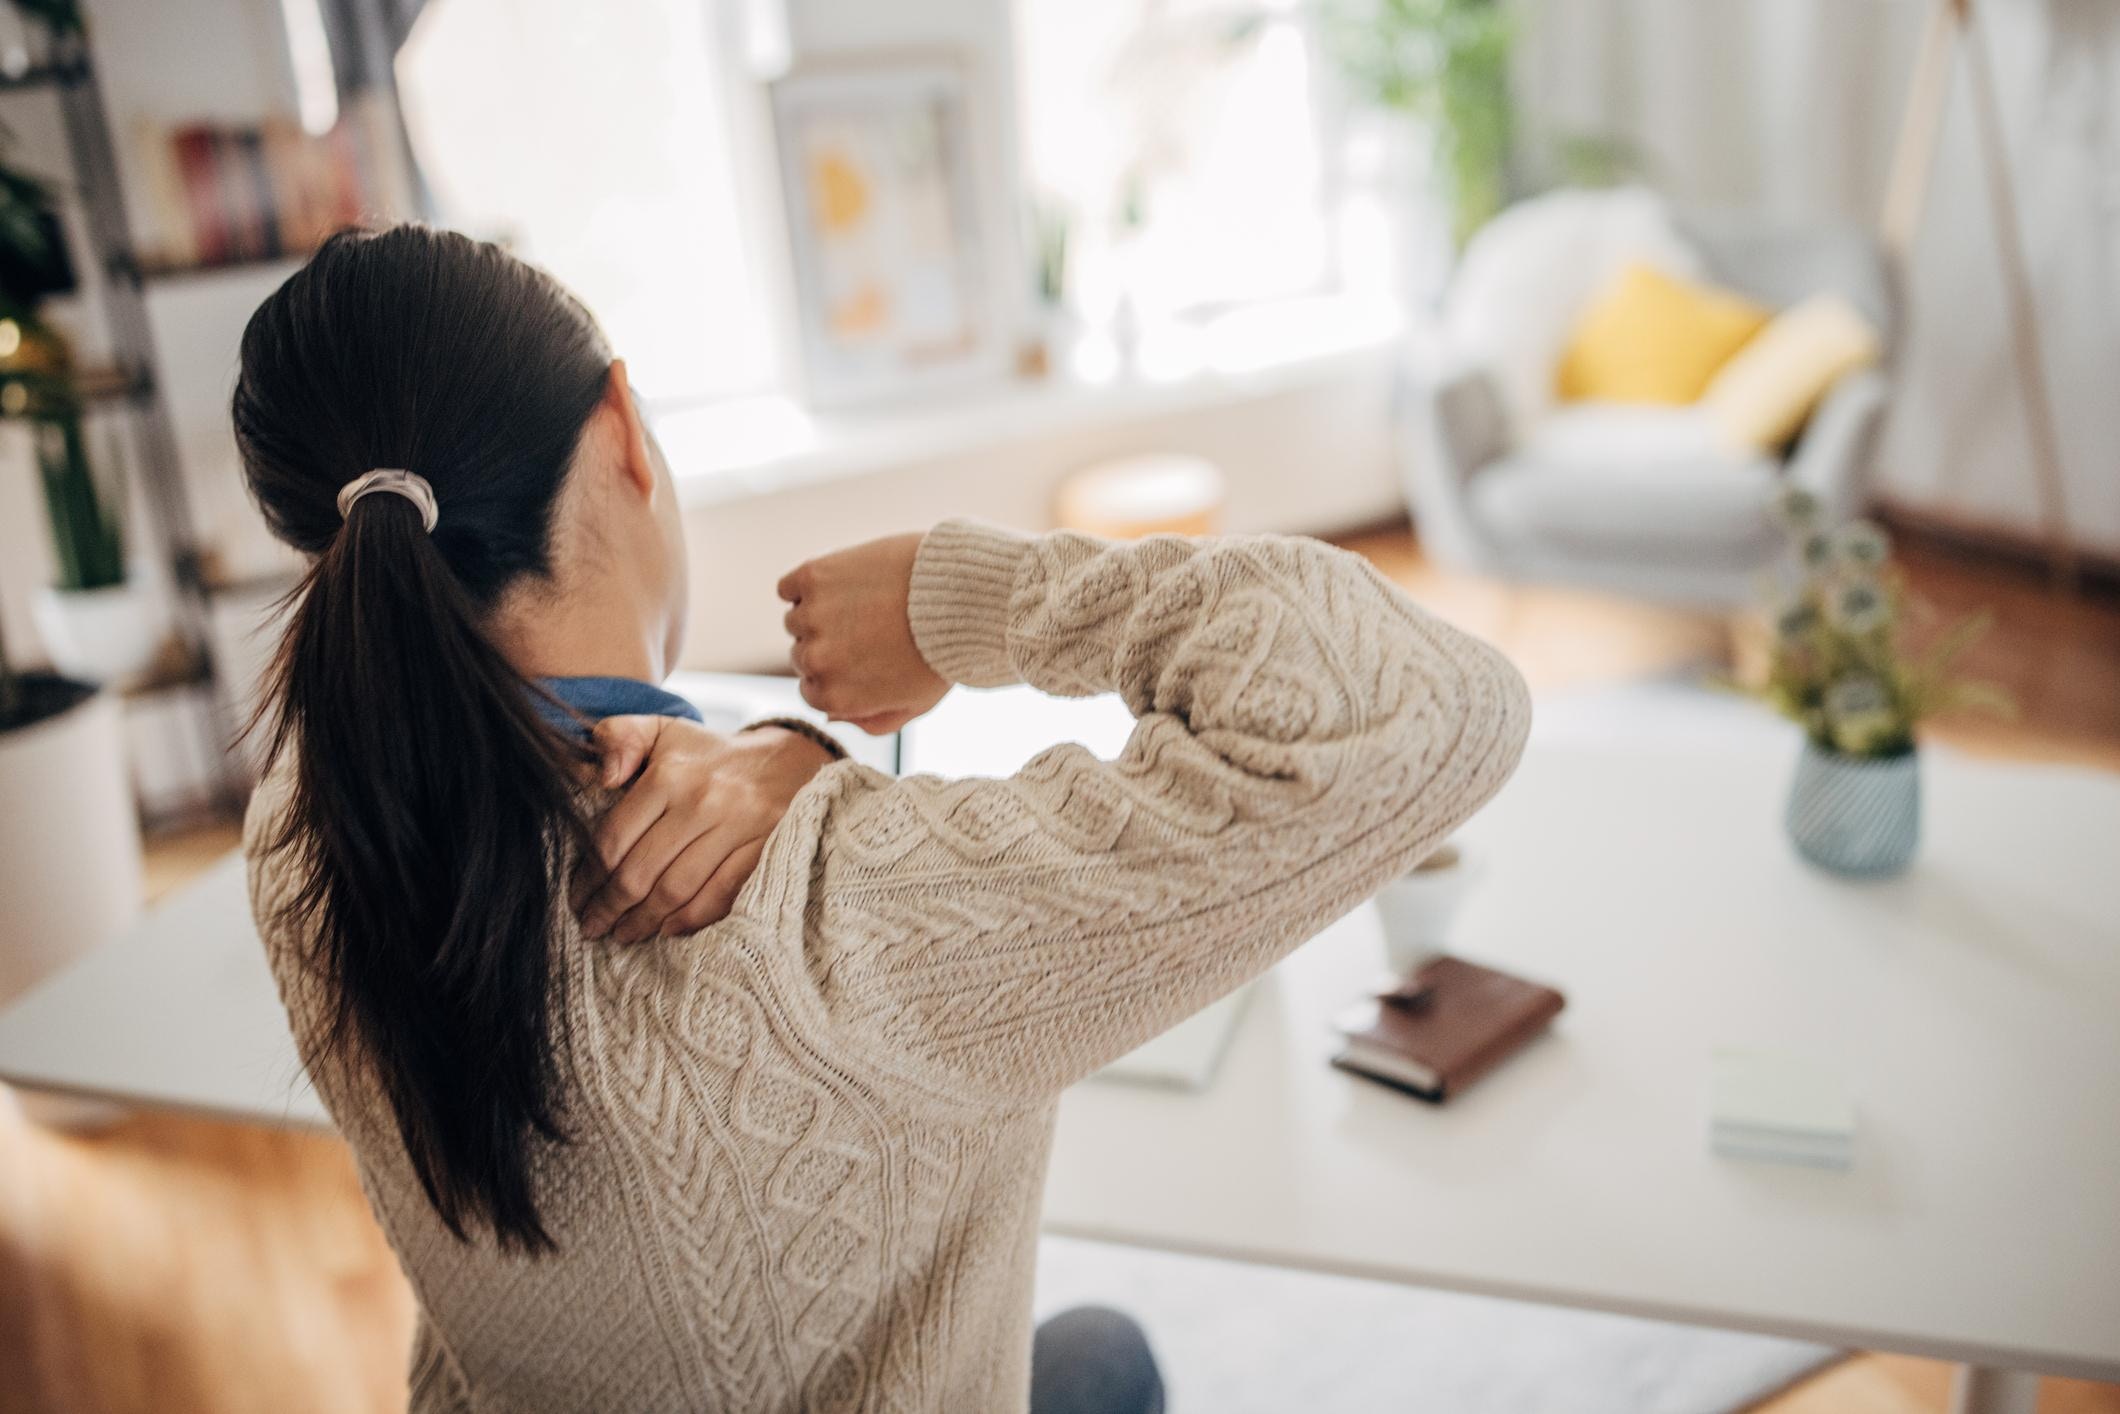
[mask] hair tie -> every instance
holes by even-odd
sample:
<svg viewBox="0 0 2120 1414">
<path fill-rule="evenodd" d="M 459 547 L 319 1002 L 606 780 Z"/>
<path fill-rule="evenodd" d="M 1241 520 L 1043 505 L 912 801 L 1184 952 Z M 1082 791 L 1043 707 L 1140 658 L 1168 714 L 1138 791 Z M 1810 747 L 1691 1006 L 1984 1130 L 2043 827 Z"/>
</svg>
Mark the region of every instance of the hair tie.
<svg viewBox="0 0 2120 1414">
<path fill-rule="evenodd" d="M 353 505 L 364 496 L 376 492 L 387 492 L 405 497 L 419 507 L 425 531 L 431 534 L 438 523 L 438 504 L 431 484 L 424 478 L 408 470 L 378 468 L 344 485 L 338 493 L 336 504 L 343 521 L 348 516 Z"/>
</svg>

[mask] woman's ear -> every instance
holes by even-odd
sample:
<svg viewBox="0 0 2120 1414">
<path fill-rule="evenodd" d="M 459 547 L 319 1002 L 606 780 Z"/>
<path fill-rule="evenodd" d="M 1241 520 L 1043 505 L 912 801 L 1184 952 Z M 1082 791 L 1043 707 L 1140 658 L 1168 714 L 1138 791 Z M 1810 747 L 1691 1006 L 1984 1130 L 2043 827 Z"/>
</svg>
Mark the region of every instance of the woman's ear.
<svg viewBox="0 0 2120 1414">
<path fill-rule="evenodd" d="M 655 467 L 650 454 L 645 424 L 629 385 L 627 369 L 623 359 L 614 359 L 610 366 L 604 398 L 606 410 L 611 413 L 620 435 L 620 464 L 624 478 L 644 499 L 653 500 L 657 482 Z"/>
</svg>

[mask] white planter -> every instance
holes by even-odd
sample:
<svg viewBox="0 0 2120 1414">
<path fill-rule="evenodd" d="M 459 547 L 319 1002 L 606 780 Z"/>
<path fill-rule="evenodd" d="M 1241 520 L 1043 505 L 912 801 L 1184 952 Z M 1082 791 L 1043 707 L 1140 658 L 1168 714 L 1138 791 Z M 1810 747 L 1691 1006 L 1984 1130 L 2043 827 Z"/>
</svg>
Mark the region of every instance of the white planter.
<svg viewBox="0 0 2120 1414">
<path fill-rule="evenodd" d="M 105 691 L 50 719 L 0 734 L 0 1006 L 68 962 L 126 930 L 140 913 L 142 888 L 140 842 L 127 775 L 123 724 L 117 698 Z"/>
<path fill-rule="evenodd" d="M 1480 859 L 1457 844 L 1446 844 L 1416 869 L 1387 884 L 1376 896 L 1384 933 L 1387 964 L 1394 976 L 1407 977 L 1432 957 L 1449 949 L 1453 921 L 1480 872 Z"/>
<path fill-rule="evenodd" d="M 97 684 L 122 682 L 140 674 L 153 662 L 168 628 L 160 606 L 136 584 L 127 583 L 90 590 L 43 589 L 32 604 L 36 627 L 56 670 L 66 676 Z"/>
</svg>

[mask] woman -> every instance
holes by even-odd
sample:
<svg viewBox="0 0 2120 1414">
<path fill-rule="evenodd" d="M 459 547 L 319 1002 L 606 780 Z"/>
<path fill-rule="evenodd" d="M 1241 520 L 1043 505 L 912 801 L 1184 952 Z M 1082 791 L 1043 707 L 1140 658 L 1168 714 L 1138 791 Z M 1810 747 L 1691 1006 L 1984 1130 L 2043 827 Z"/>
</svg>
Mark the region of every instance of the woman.
<svg viewBox="0 0 2120 1414">
<path fill-rule="evenodd" d="M 1117 763 L 1062 746 L 1007 780 L 894 779 L 844 760 L 822 767 L 762 837 L 670 792 L 634 808 L 577 784 L 579 719 L 611 707 L 677 711 L 655 688 L 683 639 L 684 559 L 670 483 L 591 317 L 549 279 L 492 247 L 417 227 L 335 239 L 260 308 L 245 335 L 233 415 L 250 483 L 276 533 L 314 560 L 280 660 L 275 761 L 249 818 L 253 903 L 306 1058 L 420 1299 L 415 1408 L 1021 1411 L 1032 1397 L 1031 1271 L 1045 1157 L 1059 1091 L 1245 981 L 1412 864 L 1499 788 L 1518 756 L 1529 716 L 1520 679 L 1493 651 L 1427 616 L 1356 558 L 1310 541 L 1265 537 L 1113 545 L 1070 533 L 1028 538 L 959 521 L 823 557 L 781 583 L 805 696 L 837 717 L 884 730 L 928 709 L 953 682 L 1121 695 L 1141 720 Z M 725 919 L 703 931 L 623 948 L 590 935 L 653 932 L 698 873 L 689 839 L 744 880 Z M 584 886 L 590 936 L 559 903 L 576 859 L 623 882 Z M 764 733 L 760 757 L 810 748 L 789 733 Z M 650 749 L 693 750 L 679 724 Z M 648 874 L 682 881 L 651 901 Z M 1054 1368 L 1039 1344 L 1040 1401 Z"/>
</svg>

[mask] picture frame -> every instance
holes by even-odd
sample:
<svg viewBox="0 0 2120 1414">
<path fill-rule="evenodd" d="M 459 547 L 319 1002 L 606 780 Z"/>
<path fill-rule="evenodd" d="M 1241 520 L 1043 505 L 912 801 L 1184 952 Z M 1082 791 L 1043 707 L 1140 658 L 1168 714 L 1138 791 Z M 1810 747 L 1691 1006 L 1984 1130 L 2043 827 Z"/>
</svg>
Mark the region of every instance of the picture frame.
<svg viewBox="0 0 2120 1414">
<path fill-rule="evenodd" d="M 946 56 L 921 56 L 812 67 L 776 80 L 770 91 L 794 287 L 794 318 L 806 397 L 815 406 L 879 402 L 999 377 L 1008 369 L 1008 352 L 988 297 L 992 247 L 981 226 L 968 114 L 968 82 L 964 65 Z"/>
</svg>

